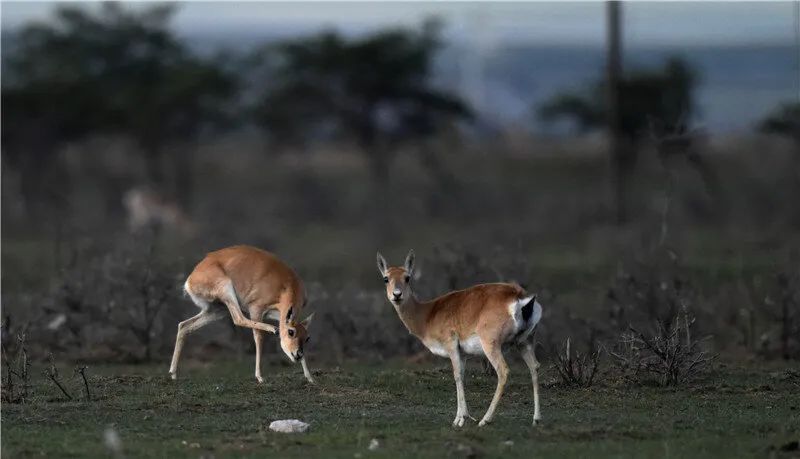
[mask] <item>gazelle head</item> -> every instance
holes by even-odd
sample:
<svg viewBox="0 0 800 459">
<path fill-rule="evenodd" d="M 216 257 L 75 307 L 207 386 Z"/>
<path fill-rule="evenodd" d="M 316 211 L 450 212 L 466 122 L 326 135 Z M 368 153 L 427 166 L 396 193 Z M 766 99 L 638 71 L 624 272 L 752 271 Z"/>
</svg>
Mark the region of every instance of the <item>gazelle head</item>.
<svg viewBox="0 0 800 459">
<path fill-rule="evenodd" d="M 411 283 L 414 273 L 414 267 L 415 255 L 412 249 L 408 254 L 402 267 L 388 267 L 384 258 L 379 252 L 377 255 L 377 264 L 378 270 L 384 281 L 388 300 L 396 307 L 403 305 L 412 296 L 411 287 Z"/>
<path fill-rule="evenodd" d="M 279 326 L 280 344 L 282 349 L 289 359 L 293 362 L 297 362 L 303 359 L 304 353 L 304 347 L 309 340 L 308 327 L 314 315 L 313 313 L 301 322 L 295 322 L 293 312 L 295 308 L 290 308 L 283 323 Z"/>
</svg>

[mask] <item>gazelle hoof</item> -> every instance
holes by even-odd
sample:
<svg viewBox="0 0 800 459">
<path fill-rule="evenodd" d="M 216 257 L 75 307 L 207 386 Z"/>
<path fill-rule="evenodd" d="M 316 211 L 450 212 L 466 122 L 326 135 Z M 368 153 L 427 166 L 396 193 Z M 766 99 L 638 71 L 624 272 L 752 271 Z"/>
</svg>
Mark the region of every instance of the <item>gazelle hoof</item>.
<svg viewBox="0 0 800 459">
<path fill-rule="evenodd" d="M 482 419 L 478 424 L 480 428 L 481 427 L 488 425 L 491 421 L 492 420 Z"/>
<path fill-rule="evenodd" d="M 468 416 L 469 415 L 457 415 L 452 424 L 454 428 L 455 427 L 463 427 Z"/>
<path fill-rule="evenodd" d="M 535 427 L 541 424 L 541 418 L 538 418 L 534 417 L 532 424 Z"/>
<path fill-rule="evenodd" d="M 177 373 L 175 372 L 170 372 L 169 374 L 171 379 L 173 380 L 177 380 Z"/>
<path fill-rule="evenodd" d="M 264 380 L 262 377 L 258 376 L 256 376 L 256 381 L 257 379 L 258 384 L 263 384 Z"/>
</svg>

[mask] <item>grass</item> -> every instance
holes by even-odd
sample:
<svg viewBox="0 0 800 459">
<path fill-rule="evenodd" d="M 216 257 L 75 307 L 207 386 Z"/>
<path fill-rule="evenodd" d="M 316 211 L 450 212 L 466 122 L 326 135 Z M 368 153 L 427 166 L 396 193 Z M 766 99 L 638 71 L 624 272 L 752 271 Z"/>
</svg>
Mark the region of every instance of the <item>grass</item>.
<svg viewBox="0 0 800 459">
<path fill-rule="evenodd" d="M 522 364 L 512 365 L 511 379 L 492 425 L 479 429 L 474 422 L 459 430 L 450 426 L 456 410 L 453 376 L 446 361 L 416 366 L 399 362 L 366 365 L 356 364 L 317 370 L 317 385 L 306 384 L 298 367 L 272 363 L 265 367 L 266 384 L 258 385 L 253 377 L 250 357 L 241 361 L 217 360 L 209 364 L 189 363 L 176 383 L 166 377 L 166 365 L 100 366 L 89 368 L 95 400 L 66 402 L 52 383 L 39 376 L 34 378 L 33 399 L 27 403 L 2 405 L 2 457 L 108 457 L 102 438 L 104 430 L 111 425 L 121 437 L 126 457 L 301 457 L 306 458 L 437 457 L 761 457 L 778 453 L 774 448 L 800 438 L 800 390 L 783 367 L 720 367 L 703 381 L 684 388 L 638 387 L 604 383 L 588 389 L 561 388 L 553 383 L 551 372 L 544 372 L 542 396 L 544 424 L 531 428 L 533 407 L 529 378 Z M 480 419 L 493 393 L 494 377 L 483 375 L 474 361 L 469 365 L 467 383 L 467 399 L 472 415 Z M 309 434 L 275 434 L 267 429 L 272 419 L 299 418 L 312 424 Z M 66 379 L 75 396 L 79 395 L 79 381 Z M 373 452 L 367 448 L 373 437 L 381 446 Z"/>
</svg>

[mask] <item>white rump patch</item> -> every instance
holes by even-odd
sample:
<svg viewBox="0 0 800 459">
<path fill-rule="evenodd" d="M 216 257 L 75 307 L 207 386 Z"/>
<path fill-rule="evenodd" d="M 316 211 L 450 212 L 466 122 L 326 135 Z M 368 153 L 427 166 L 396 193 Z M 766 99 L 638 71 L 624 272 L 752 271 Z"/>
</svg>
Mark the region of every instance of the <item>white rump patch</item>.
<svg viewBox="0 0 800 459">
<path fill-rule="evenodd" d="M 533 331 L 540 320 L 542 315 L 542 307 L 540 303 L 536 301 L 533 306 L 533 310 L 532 315 L 528 322 L 525 330 L 522 335 L 520 335 L 517 341 L 523 341 L 527 339 Z"/>
<path fill-rule="evenodd" d="M 535 297 L 533 295 L 513 301 L 509 305 L 509 313 L 514 323 L 514 334 L 523 333 L 517 337 L 517 341 L 525 340 L 530 334 L 541 319 L 542 311 L 542 307 L 538 300 L 534 302 L 532 315 L 527 322 L 523 320 L 522 313 L 522 308 Z"/>
<path fill-rule="evenodd" d="M 542 306 L 537 300 L 534 304 L 534 308 L 533 313 L 531 320 L 532 326 L 536 326 L 540 320 L 542 315 Z"/>
<path fill-rule="evenodd" d="M 515 300 L 510 303 L 508 307 L 509 314 L 514 322 L 514 333 L 517 333 L 524 328 L 526 325 L 523 320 L 521 311 L 522 307 L 526 305 L 534 296 L 530 296 Z"/>
<path fill-rule="evenodd" d="M 184 284 L 184 293 L 189 295 L 190 298 L 195 305 L 203 311 L 207 311 L 210 307 L 210 303 L 206 300 L 196 295 L 192 292 L 190 284 L 188 278 Z"/>
</svg>

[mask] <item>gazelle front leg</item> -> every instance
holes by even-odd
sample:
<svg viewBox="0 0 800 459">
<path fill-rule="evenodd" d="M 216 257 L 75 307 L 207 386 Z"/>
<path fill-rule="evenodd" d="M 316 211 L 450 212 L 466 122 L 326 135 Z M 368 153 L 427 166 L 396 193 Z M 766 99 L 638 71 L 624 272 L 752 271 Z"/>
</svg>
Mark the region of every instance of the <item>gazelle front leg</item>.
<svg viewBox="0 0 800 459">
<path fill-rule="evenodd" d="M 502 353 L 500 344 L 495 341 L 486 341 L 481 338 L 481 343 L 485 354 L 494 368 L 496 372 L 498 380 L 495 393 L 490 405 L 481 421 L 479 422 L 479 426 L 483 426 L 491 422 L 495 411 L 504 390 L 504 387 L 507 381 L 508 371 L 508 367 Z"/>
<path fill-rule="evenodd" d="M 541 419 L 539 397 L 538 370 L 540 365 L 535 356 L 535 352 L 533 346 L 527 342 L 521 348 L 522 357 L 530 371 L 532 379 L 534 399 L 534 406 L 533 425 L 535 426 Z"/>
<path fill-rule="evenodd" d="M 308 368 L 306 359 L 304 356 L 301 360 L 301 364 L 304 374 L 305 377 L 309 383 L 315 383 L 315 380 L 314 380 L 312 375 Z"/>
<path fill-rule="evenodd" d="M 453 368 L 454 380 L 455 378 L 457 393 L 457 411 L 456 416 L 453 422 L 453 427 L 461 427 L 465 424 L 465 419 L 470 417 L 465 399 L 465 395 L 463 383 L 464 373 L 464 362 L 459 352 L 458 345 L 454 343 L 450 352 L 450 357 Z"/>
</svg>

